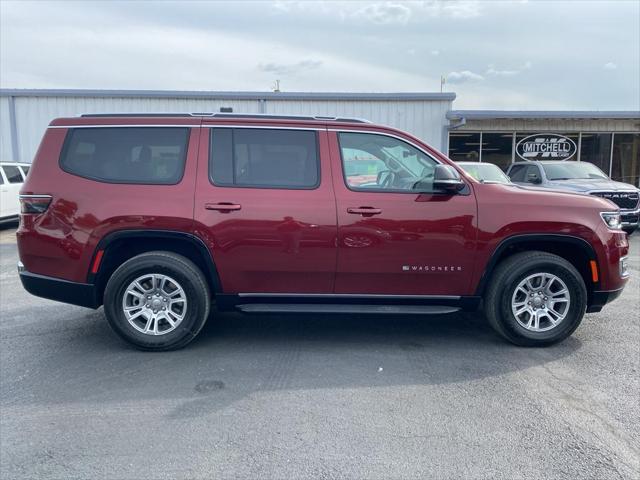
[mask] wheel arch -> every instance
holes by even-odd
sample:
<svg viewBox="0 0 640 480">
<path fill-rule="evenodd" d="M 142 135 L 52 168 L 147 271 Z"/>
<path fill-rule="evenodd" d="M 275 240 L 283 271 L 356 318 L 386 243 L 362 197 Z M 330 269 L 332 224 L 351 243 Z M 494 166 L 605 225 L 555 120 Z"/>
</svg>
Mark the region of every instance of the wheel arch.
<svg viewBox="0 0 640 480">
<path fill-rule="evenodd" d="M 190 260 L 201 269 L 205 277 L 212 296 L 222 292 L 220 280 L 217 269 L 210 251 L 200 238 L 190 233 L 167 230 L 122 230 L 110 233 L 100 240 L 95 249 L 90 265 L 93 266 L 99 254 L 101 256 L 97 273 L 92 273 L 91 268 L 87 275 L 87 283 L 95 285 L 97 300 L 102 303 L 107 282 L 115 270 L 125 261 L 141 253 L 158 250 L 168 251 L 182 255 Z"/>
<path fill-rule="evenodd" d="M 503 240 L 494 250 L 481 278 L 476 291 L 477 296 L 484 296 L 495 269 L 502 261 L 514 254 L 524 251 L 541 251 L 558 255 L 571 263 L 581 275 L 587 288 L 589 305 L 590 304 L 593 292 L 599 289 L 600 281 L 594 282 L 593 280 L 590 261 L 595 261 L 598 273 L 600 273 L 600 267 L 595 250 L 587 241 L 582 238 L 570 235 L 558 234 L 523 234 L 509 237 Z"/>
</svg>

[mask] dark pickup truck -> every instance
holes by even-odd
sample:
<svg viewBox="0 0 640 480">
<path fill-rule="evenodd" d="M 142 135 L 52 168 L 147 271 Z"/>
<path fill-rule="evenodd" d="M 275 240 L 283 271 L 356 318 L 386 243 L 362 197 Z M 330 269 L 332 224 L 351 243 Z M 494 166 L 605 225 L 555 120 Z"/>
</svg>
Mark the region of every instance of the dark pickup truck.
<svg viewBox="0 0 640 480">
<path fill-rule="evenodd" d="M 595 195 L 612 201 L 620 208 L 622 227 L 629 235 L 638 228 L 640 213 L 640 190 L 632 185 L 611 180 L 604 172 L 591 163 L 570 161 L 527 161 L 514 164 L 506 171 L 512 182 L 523 185 L 530 185 L 562 191 Z"/>
</svg>

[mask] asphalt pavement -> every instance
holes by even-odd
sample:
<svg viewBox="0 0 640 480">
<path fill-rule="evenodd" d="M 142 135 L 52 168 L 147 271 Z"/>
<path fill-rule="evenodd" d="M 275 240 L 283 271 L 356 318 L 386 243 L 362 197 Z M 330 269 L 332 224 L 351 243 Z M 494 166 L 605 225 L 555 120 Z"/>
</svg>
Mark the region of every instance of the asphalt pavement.
<svg viewBox="0 0 640 480">
<path fill-rule="evenodd" d="M 13 229 L 0 231 L 0 479 L 39 478 L 161 479 L 168 478 L 353 478 L 406 479 L 415 478 L 640 479 L 640 236 L 632 238 L 631 263 L 632 278 L 622 297 L 600 313 L 587 315 L 578 331 L 562 344 L 544 349 L 518 348 L 502 341 L 478 315 L 451 315 L 439 317 L 220 314 L 211 319 L 197 340 L 181 352 L 145 353 L 130 348 L 112 333 L 101 310 L 94 311 L 32 297 L 22 289 L 16 271 L 17 254 Z"/>
</svg>

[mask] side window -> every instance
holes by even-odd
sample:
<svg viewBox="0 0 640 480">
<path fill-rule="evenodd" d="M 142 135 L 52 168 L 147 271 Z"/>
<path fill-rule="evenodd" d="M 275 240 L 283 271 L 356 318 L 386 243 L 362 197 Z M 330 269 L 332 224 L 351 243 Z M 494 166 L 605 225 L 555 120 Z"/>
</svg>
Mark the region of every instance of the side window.
<svg viewBox="0 0 640 480">
<path fill-rule="evenodd" d="M 538 183 L 541 178 L 539 168 L 535 165 L 517 165 L 512 168 L 510 175 L 511 180 L 514 182 L 525 183 L 531 183 L 533 184 Z"/>
<path fill-rule="evenodd" d="M 349 189 L 362 191 L 373 190 L 432 192 L 434 171 L 437 164 L 435 160 L 416 148 L 399 139 L 383 135 L 363 133 L 352 133 L 342 132 L 339 137 L 345 181 Z"/>
<path fill-rule="evenodd" d="M 6 165 L 2 167 L 9 183 L 12 184 L 23 183 L 24 179 L 20 170 L 17 166 Z"/>
<path fill-rule="evenodd" d="M 181 180 L 184 170 L 189 132 L 189 128 L 159 127 L 126 127 L 108 128 L 83 128 L 71 129 L 67 136 L 60 161 L 61 168 L 71 174 L 109 183 L 154 184 L 176 184 Z"/>
<path fill-rule="evenodd" d="M 525 177 L 524 181 L 528 183 L 537 184 L 535 183 L 540 183 L 541 177 L 539 168 L 535 165 L 531 165 L 526 167 L 525 173 Z"/>
<path fill-rule="evenodd" d="M 316 131 L 296 130 L 225 128 L 211 128 L 209 172 L 212 183 L 219 186 L 230 186 L 264 188 L 309 189 L 317 188 L 319 181 L 319 157 Z"/>
<path fill-rule="evenodd" d="M 24 178 L 26 179 L 26 175 L 27 176 L 30 169 L 30 167 L 28 166 L 22 166 L 20 167 L 23 173 Z"/>
<path fill-rule="evenodd" d="M 509 174 L 509 176 L 513 182 L 524 182 L 525 180 L 525 175 L 527 168 L 525 165 L 515 165 L 511 170 Z"/>
</svg>

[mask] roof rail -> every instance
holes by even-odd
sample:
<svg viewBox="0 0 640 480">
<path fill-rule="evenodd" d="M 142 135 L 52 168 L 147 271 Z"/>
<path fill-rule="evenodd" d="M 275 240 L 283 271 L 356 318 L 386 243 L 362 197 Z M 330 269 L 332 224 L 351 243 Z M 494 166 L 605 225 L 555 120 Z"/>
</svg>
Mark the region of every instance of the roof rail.
<svg viewBox="0 0 640 480">
<path fill-rule="evenodd" d="M 353 123 L 372 123 L 367 119 L 326 116 L 281 115 L 265 114 L 222 113 L 203 113 L 199 112 L 197 113 L 111 113 L 83 114 L 79 116 L 84 117 L 89 117 L 93 118 L 100 117 L 202 117 L 225 118 L 256 119 L 291 120 L 324 121 L 344 122 Z"/>
</svg>

